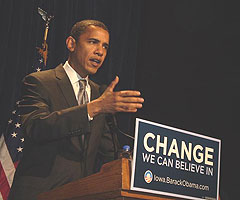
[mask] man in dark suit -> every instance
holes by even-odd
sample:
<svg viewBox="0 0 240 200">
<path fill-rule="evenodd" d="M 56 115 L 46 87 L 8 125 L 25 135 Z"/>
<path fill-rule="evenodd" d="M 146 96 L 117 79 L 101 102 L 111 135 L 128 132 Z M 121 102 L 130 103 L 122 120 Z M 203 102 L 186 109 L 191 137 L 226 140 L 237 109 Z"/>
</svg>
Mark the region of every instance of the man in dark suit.
<svg viewBox="0 0 240 200">
<path fill-rule="evenodd" d="M 143 100 L 140 96 L 140 92 L 136 91 L 121 91 L 115 92 L 114 89 L 120 78 L 115 78 L 105 91 L 101 91 L 101 87 L 89 79 L 89 75 L 95 74 L 102 64 L 106 56 L 109 43 L 109 33 L 107 27 L 101 22 L 93 20 L 84 20 L 75 24 L 72 29 L 70 35 L 66 40 L 66 45 L 69 51 L 69 55 L 68 59 L 64 65 L 59 65 L 55 69 L 34 73 L 25 77 L 23 81 L 23 99 L 19 106 L 25 139 L 24 155 L 16 171 L 13 184 L 10 192 L 9 199 L 20 200 L 25 200 L 36 199 L 38 194 L 52 189 L 75 180 L 89 175 L 97 171 L 101 165 L 103 163 L 113 160 L 114 156 L 114 152 L 117 148 L 117 139 L 116 135 L 112 134 L 106 122 L 105 116 L 111 114 L 118 112 L 135 112 L 142 107 Z"/>
</svg>

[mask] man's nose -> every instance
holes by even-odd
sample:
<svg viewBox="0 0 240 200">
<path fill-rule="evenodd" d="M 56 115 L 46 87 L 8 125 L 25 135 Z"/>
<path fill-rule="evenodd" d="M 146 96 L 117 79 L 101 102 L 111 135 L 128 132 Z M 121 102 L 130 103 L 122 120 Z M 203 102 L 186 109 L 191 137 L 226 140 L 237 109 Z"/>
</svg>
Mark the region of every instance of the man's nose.
<svg viewBox="0 0 240 200">
<path fill-rule="evenodd" d="M 95 53 L 95 54 L 101 57 L 103 56 L 103 49 L 100 45 L 96 48 Z"/>
</svg>

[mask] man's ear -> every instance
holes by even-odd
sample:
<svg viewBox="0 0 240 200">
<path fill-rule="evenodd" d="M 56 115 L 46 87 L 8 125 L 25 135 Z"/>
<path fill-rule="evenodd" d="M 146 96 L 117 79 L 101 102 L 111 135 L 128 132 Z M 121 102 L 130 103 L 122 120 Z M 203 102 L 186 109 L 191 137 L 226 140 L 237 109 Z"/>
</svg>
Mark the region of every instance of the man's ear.
<svg viewBox="0 0 240 200">
<path fill-rule="evenodd" d="M 66 46 L 70 52 L 73 52 L 75 49 L 76 44 L 76 40 L 71 36 L 69 36 L 66 40 Z"/>
</svg>

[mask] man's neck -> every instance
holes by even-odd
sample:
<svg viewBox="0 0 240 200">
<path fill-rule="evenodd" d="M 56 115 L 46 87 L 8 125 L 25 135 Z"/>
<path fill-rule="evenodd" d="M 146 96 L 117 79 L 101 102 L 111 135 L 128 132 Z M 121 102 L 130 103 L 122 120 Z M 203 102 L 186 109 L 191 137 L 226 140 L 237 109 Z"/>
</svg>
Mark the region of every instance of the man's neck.
<svg viewBox="0 0 240 200">
<path fill-rule="evenodd" d="M 69 65 L 70 65 L 72 69 L 78 73 L 81 77 L 81 78 L 85 78 L 83 79 L 88 78 L 88 75 L 79 70 L 78 66 L 77 68 L 73 61 L 69 58 L 68 57 L 68 61 L 67 59 Z"/>
</svg>

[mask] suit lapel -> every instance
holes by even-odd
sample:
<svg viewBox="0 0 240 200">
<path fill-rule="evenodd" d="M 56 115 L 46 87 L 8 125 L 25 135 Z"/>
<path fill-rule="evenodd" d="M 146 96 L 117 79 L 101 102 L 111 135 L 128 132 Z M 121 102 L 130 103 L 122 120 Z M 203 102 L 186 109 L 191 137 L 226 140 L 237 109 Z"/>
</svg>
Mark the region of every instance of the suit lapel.
<svg viewBox="0 0 240 200">
<path fill-rule="evenodd" d="M 73 89 L 70 81 L 64 69 L 63 68 L 62 63 L 55 68 L 56 77 L 58 84 L 61 89 L 62 93 L 66 100 L 69 105 L 69 107 L 76 106 L 78 105 Z"/>
</svg>

